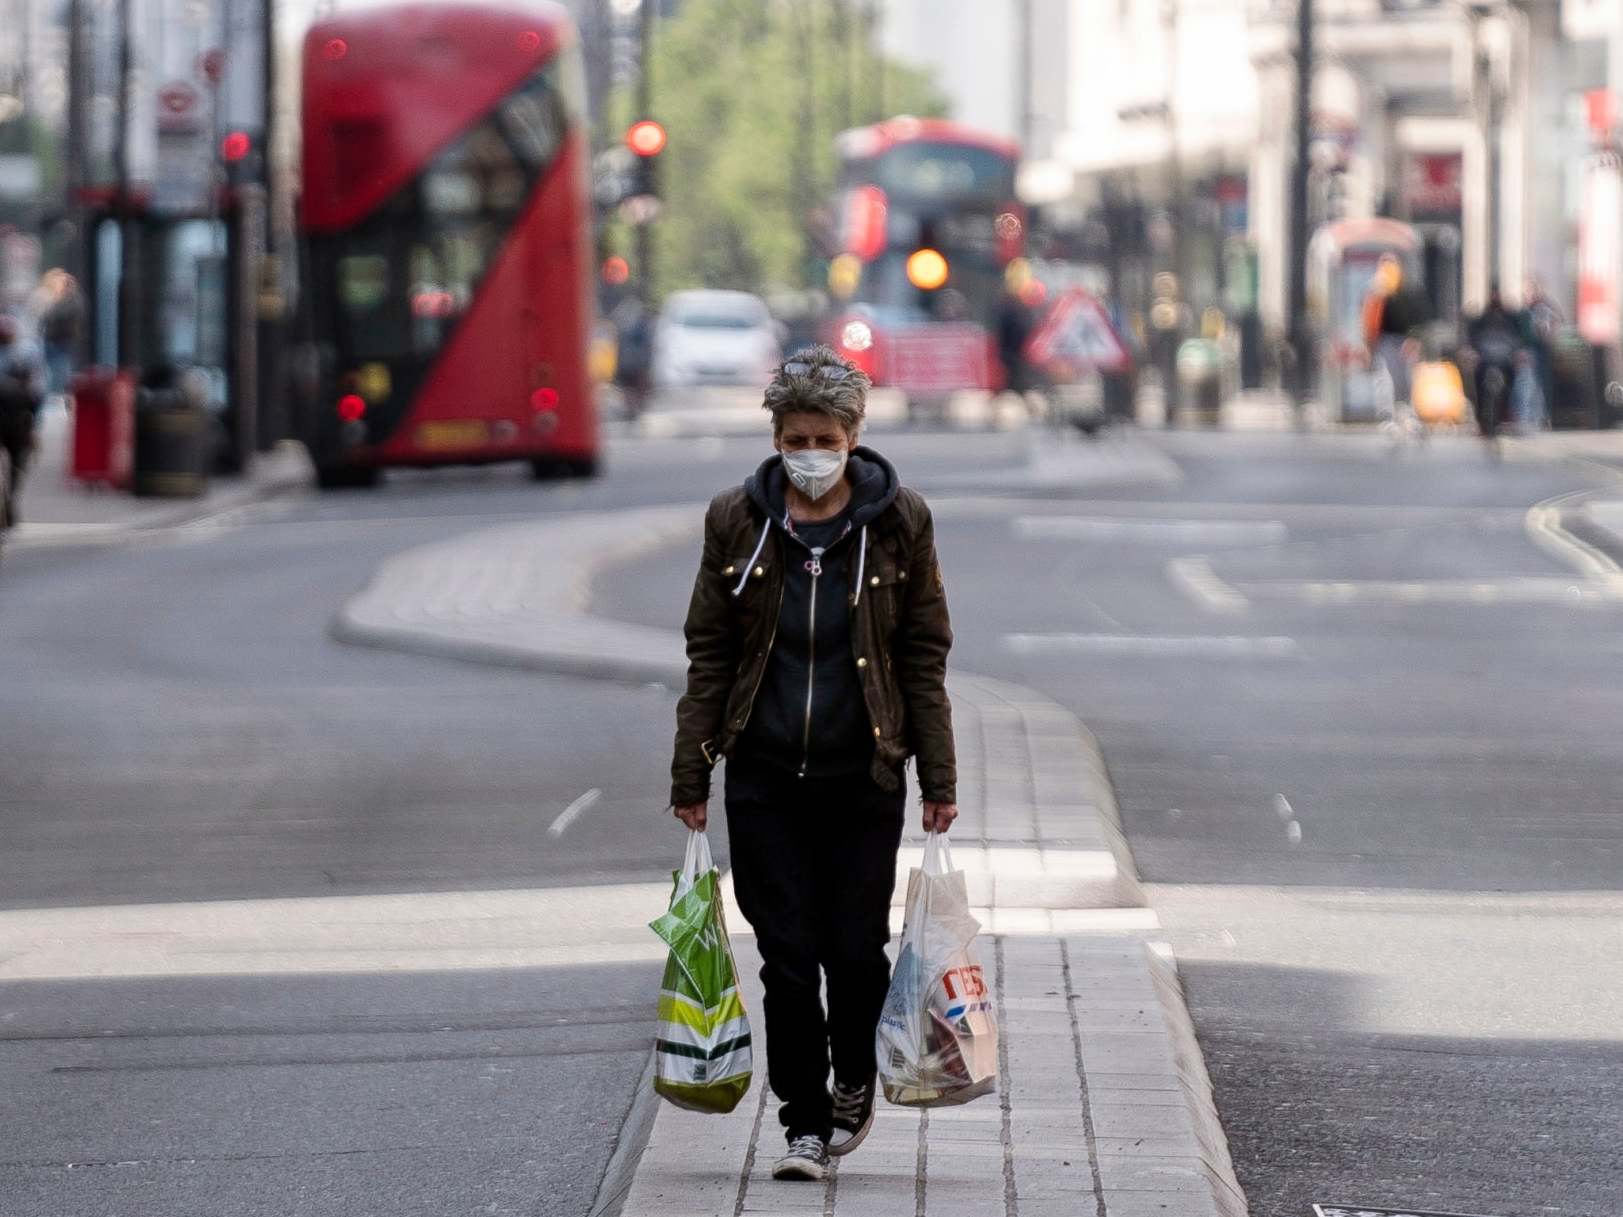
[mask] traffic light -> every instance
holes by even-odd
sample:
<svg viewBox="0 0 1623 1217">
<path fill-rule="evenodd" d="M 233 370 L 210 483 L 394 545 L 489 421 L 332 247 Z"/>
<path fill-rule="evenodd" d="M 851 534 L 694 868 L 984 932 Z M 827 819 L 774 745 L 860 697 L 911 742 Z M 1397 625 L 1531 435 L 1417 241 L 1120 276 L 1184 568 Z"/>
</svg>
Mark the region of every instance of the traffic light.
<svg viewBox="0 0 1623 1217">
<path fill-rule="evenodd" d="M 626 131 L 625 144 L 635 156 L 629 198 L 643 198 L 657 200 L 660 194 L 658 165 L 660 154 L 666 146 L 667 138 L 665 128 L 656 120 L 644 119 L 632 124 Z"/>
<path fill-rule="evenodd" d="M 234 187 L 261 180 L 261 167 L 262 155 L 257 141 L 248 131 L 232 130 L 222 137 L 218 150 L 221 161 L 224 166 L 226 181 Z"/>
</svg>

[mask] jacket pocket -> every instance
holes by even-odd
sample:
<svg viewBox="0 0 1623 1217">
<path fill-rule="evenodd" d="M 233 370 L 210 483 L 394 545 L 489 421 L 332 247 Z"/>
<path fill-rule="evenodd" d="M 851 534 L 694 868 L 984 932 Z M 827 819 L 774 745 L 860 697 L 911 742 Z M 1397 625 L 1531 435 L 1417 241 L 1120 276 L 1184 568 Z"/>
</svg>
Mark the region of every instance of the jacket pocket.
<svg viewBox="0 0 1623 1217">
<path fill-rule="evenodd" d="M 886 556 L 872 562 L 864 572 L 860 598 L 867 605 L 875 631 L 875 638 L 885 648 L 888 664 L 888 650 L 899 620 L 901 603 L 907 587 L 907 569 Z"/>
</svg>

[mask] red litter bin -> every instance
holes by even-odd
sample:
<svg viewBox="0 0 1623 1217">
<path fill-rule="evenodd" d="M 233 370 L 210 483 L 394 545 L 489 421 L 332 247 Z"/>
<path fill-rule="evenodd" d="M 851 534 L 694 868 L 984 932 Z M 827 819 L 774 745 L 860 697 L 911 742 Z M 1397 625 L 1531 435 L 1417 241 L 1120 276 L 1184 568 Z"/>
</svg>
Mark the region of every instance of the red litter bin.
<svg viewBox="0 0 1623 1217">
<path fill-rule="evenodd" d="M 93 485 L 103 485 L 122 490 L 130 488 L 133 462 L 133 416 L 135 381 L 133 372 L 93 367 L 77 374 L 70 383 L 73 421 L 70 474 L 78 481 Z"/>
</svg>

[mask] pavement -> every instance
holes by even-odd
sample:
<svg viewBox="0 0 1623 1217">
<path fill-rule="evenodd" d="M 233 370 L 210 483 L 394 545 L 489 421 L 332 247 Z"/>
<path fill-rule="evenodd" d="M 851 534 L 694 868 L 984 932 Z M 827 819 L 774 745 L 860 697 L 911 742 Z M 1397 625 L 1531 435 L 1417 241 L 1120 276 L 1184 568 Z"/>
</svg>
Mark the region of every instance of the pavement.
<svg viewBox="0 0 1623 1217">
<path fill-rule="evenodd" d="M 767 1179 L 776 1138 L 763 1114 L 770 1102 L 764 1083 L 730 1118 L 706 1120 L 658 1103 L 644 1087 L 594 1211 L 635 1217 L 814 1210 L 824 1213 L 982 1213 L 1001 1202 L 1009 1213 L 1071 1213 L 1084 1206 L 1123 1217 L 1154 1213 L 1239 1215 L 1246 1211 L 1170 955 L 1142 934 L 1154 927 L 1116 811 L 1114 790 L 1096 742 L 1068 711 L 1029 689 L 959 674 L 951 680 L 963 778 L 954 861 L 968 876 L 971 901 L 984 927 L 980 950 L 992 957 L 1002 1018 L 1001 1100 L 929 1115 L 886 1107 L 872 1141 L 825 1188 L 788 1189 Z M 696 550 L 702 510 L 697 506 L 581 515 L 481 531 L 394 556 L 342 610 L 333 629 L 345 641 L 481 662 L 680 687 L 685 671 L 679 634 L 593 615 L 590 588 L 598 573 L 681 540 Z M 900 871 L 919 858 L 919 836 L 905 840 Z M 729 924 L 744 924 L 734 905 Z"/>
<path fill-rule="evenodd" d="M 761 1054 L 755 1058 L 756 1083 L 733 1113 L 718 1118 L 660 1105 L 636 1171 L 611 1172 L 597 1214 L 618 1210 L 622 1217 L 715 1217 L 722 1214 L 821 1214 L 825 1217 L 893 1217 L 904 1212 L 942 1217 L 1098 1213 L 1116 1217 L 1240 1217 L 1247 1212 L 1212 1105 L 1210 1089 L 1171 962 L 1139 942 L 1114 936 L 1061 937 L 983 936 L 979 949 L 995 998 L 1000 1040 L 1000 1091 L 966 1106 L 922 1111 L 878 1103 L 874 1128 L 859 1150 L 839 1160 L 824 1185 L 774 1181 L 770 1171 L 783 1146 Z M 761 1010 L 757 951 L 735 928 L 735 949 L 750 1010 Z"/>
<path fill-rule="evenodd" d="M 69 475 L 72 422 L 68 409 L 55 403 L 41 412 L 37 434 L 37 448 L 19 499 L 20 523 L 5 537 L 5 546 L 19 549 L 69 545 L 97 545 L 118 542 L 214 516 L 310 485 L 314 472 L 301 446 L 287 441 L 257 458 L 244 476 L 212 478 L 204 495 L 188 499 L 139 498 L 123 491 L 83 485 Z"/>
</svg>

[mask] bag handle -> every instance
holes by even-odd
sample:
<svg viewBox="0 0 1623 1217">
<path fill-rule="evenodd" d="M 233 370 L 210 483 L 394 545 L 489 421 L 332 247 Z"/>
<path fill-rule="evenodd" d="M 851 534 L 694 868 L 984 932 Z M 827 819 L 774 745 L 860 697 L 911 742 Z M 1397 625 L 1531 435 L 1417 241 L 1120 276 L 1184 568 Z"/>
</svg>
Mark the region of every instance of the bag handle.
<svg viewBox="0 0 1623 1217">
<path fill-rule="evenodd" d="M 953 871 L 950 847 L 945 833 L 931 830 L 927 835 L 922 864 L 923 873 L 935 875 L 946 875 Z"/>
<path fill-rule="evenodd" d="M 682 878 L 687 885 L 695 885 L 701 876 L 714 868 L 713 860 L 706 832 L 702 830 L 691 830 L 688 837 L 682 872 Z"/>
</svg>

